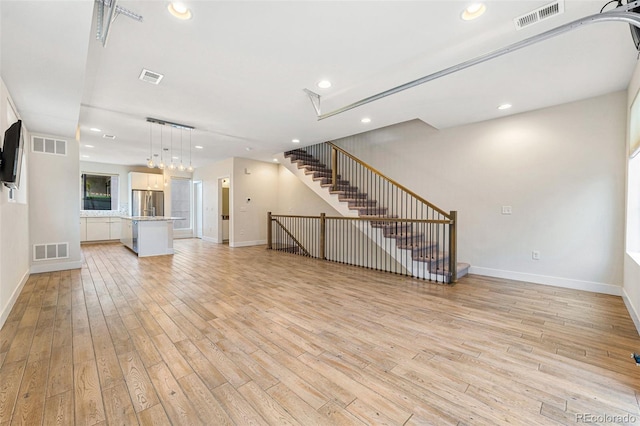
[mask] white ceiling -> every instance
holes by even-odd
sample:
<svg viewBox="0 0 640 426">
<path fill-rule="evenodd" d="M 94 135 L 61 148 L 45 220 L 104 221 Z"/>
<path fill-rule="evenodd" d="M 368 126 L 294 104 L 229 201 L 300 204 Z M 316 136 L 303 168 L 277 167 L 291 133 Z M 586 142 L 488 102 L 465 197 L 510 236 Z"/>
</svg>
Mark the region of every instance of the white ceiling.
<svg viewBox="0 0 640 426">
<path fill-rule="evenodd" d="M 76 125 L 80 126 L 82 160 L 134 165 L 144 164 L 149 154 L 150 128 L 146 116 L 193 126 L 192 145 L 203 145 L 204 150 L 193 150 L 193 165 L 197 167 L 235 155 L 264 160 L 295 146 L 290 140 L 297 137 L 306 146 L 417 118 L 437 128 L 457 126 L 595 96 L 626 88 L 637 57 L 626 23 L 597 23 L 319 122 L 304 87 L 320 93 L 324 113 L 398 85 L 502 47 L 573 20 L 597 13 L 606 1 L 565 1 L 565 13 L 517 32 L 512 19 L 544 5 L 550 1 L 487 1 L 487 13 L 475 21 L 465 22 L 459 17 L 467 1 L 187 1 L 194 18 L 181 22 L 169 14 L 166 1 L 117 1 L 119 5 L 145 17 L 142 24 L 121 15 L 113 24 L 106 49 L 95 38 L 94 1 L 0 1 L 0 70 L 20 113 L 30 131 L 74 138 Z M 158 87 L 137 79 L 143 67 L 165 75 Z M 153 153 L 160 153 L 159 126 L 153 126 Z M 180 131 L 173 130 L 174 155 L 179 156 Z M 333 87 L 323 90 L 315 86 L 323 77 L 332 81 Z M 183 156 L 188 164 L 188 134 L 183 132 Z M 515 105 L 508 111 L 496 110 L 504 101 Z M 171 138 L 165 126 L 163 140 L 166 148 Z M 117 136 L 113 141 L 101 138 L 103 132 Z M 367 125 L 359 121 L 365 115 L 373 120 Z M 92 126 L 103 130 L 99 134 L 89 131 Z"/>
</svg>

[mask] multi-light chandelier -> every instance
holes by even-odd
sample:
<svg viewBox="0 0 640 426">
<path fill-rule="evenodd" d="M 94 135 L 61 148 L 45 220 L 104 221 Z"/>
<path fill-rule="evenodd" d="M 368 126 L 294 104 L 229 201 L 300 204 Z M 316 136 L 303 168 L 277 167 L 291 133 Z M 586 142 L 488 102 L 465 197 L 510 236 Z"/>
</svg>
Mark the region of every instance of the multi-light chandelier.
<svg viewBox="0 0 640 426">
<path fill-rule="evenodd" d="M 147 117 L 146 121 L 149 122 L 150 127 L 149 150 L 149 157 L 147 160 L 147 167 L 152 168 L 157 167 L 162 170 L 166 168 L 171 170 L 175 170 L 193 172 L 193 167 L 191 161 L 191 134 L 195 127 L 153 118 Z M 154 157 L 158 157 L 158 154 L 153 154 L 153 125 L 155 124 L 159 125 L 160 131 L 160 162 L 154 162 Z M 180 152 L 179 163 L 178 165 L 174 164 L 173 147 L 173 128 L 180 130 Z M 170 162 L 167 166 L 164 161 L 164 151 L 169 149 L 165 149 L 163 143 L 163 130 L 164 126 L 168 126 L 170 130 L 170 150 L 169 154 L 170 158 Z M 189 164 L 186 168 L 183 161 L 183 135 L 184 131 L 189 131 Z"/>
</svg>

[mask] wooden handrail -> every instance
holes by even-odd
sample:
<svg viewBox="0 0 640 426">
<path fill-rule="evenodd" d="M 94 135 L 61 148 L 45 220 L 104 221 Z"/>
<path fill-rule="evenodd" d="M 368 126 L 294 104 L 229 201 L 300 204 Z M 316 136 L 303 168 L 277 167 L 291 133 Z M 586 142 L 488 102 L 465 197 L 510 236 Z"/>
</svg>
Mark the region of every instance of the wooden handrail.
<svg viewBox="0 0 640 426">
<path fill-rule="evenodd" d="M 452 223 L 451 219 L 444 220 L 430 219 L 418 219 L 396 218 L 385 217 L 369 216 L 371 217 L 364 216 L 360 217 L 338 216 L 323 216 L 328 220 L 344 220 L 365 221 L 388 222 L 398 222 L 417 223 L 440 224 L 448 225 Z M 295 218 L 316 219 L 320 219 L 322 216 L 308 216 L 286 215 L 272 215 L 272 218 Z"/>
<path fill-rule="evenodd" d="M 433 204 L 418 195 L 404 186 L 400 184 L 396 181 L 390 178 L 371 166 L 336 145 L 331 142 L 326 143 L 334 149 L 335 149 L 367 169 L 377 175 L 385 179 L 395 186 L 407 193 L 416 199 L 444 216 L 449 219 L 451 219 L 450 214 L 439 208 Z M 336 173 L 335 169 L 332 173 Z"/>
</svg>

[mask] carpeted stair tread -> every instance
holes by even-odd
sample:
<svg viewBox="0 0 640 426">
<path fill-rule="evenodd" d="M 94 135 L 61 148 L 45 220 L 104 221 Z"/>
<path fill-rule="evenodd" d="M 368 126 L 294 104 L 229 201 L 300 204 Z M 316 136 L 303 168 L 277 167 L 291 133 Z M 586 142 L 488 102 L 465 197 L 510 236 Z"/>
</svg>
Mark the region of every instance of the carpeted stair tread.
<svg viewBox="0 0 640 426">
<path fill-rule="evenodd" d="M 360 208 L 369 207 L 373 207 L 377 205 L 377 200 L 360 199 L 356 200 L 348 201 L 348 208 L 352 210 L 356 210 Z"/>
<path fill-rule="evenodd" d="M 347 195 L 339 195 L 339 196 L 338 200 L 342 202 L 347 202 L 359 200 L 368 198 L 368 194 L 364 193 L 351 193 Z"/>
<path fill-rule="evenodd" d="M 378 215 L 382 214 L 386 214 L 388 210 L 386 207 L 360 207 L 353 210 L 358 210 L 360 216 L 366 215 L 365 216 L 378 214 Z"/>
</svg>

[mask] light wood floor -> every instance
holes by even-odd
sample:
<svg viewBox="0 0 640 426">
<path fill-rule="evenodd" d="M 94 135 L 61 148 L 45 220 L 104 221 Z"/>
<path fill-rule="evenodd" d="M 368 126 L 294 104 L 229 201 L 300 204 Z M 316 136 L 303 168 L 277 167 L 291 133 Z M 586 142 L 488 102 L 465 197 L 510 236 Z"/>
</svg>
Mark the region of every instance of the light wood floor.
<svg viewBox="0 0 640 426">
<path fill-rule="evenodd" d="M 640 340 L 621 298 L 476 276 L 465 277 L 451 287 L 269 251 L 262 247 L 232 249 L 196 240 L 182 240 L 175 243 L 177 255 L 140 259 L 118 244 L 83 246 L 84 262 L 81 270 L 31 275 L 0 334 L 0 424 L 57 424 L 61 425 L 204 424 L 303 424 L 454 424 L 487 425 L 576 424 L 588 414 L 639 423 L 640 370 L 629 357 L 630 352 L 640 350 Z"/>
</svg>

